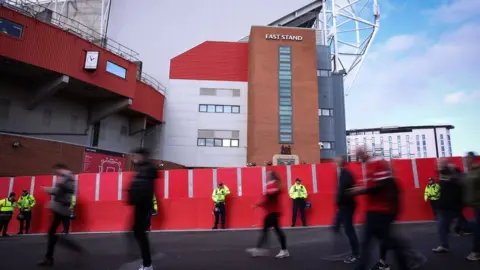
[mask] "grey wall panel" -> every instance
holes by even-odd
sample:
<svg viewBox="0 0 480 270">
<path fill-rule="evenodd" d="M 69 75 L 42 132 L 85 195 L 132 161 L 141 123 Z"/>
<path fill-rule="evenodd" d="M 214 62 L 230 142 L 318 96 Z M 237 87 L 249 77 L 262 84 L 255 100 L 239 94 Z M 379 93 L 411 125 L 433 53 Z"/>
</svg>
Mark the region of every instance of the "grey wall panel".
<svg viewBox="0 0 480 270">
<path fill-rule="evenodd" d="M 336 153 L 336 151 L 331 149 L 322 149 L 320 152 L 322 160 L 323 159 L 332 159 L 338 156 Z"/>
<path fill-rule="evenodd" d="M 319 98 L 319 109 L 322 108 L 332 108 L 334 107 L 333 88 L 333 82 L 331 77 L 322 77 L 318 76 Z"/>
<path fill-rule="evenodd" d="M 337 74 L 332 74 L 333 90 L 334 103 L 335 133 L 335 146 L 337 155 L 346 155 L 347 150 L 346 147 L 346 126 L 345 107 L 344 84 L 343 75 Z"/>
<path fill-rule="evenodd" d="M 336 138 L 335 129 L 335 121 L 334 117 L 324 116 L 319 116 L 320 126 L 320 141 L 327 141 L 334 142 Z"/>
<path fill-rule="evenodd" d="M 331 70 L 331 57 L 330 46 L 317 45 L 317 68 L 320 70 Z"/>
</svg>

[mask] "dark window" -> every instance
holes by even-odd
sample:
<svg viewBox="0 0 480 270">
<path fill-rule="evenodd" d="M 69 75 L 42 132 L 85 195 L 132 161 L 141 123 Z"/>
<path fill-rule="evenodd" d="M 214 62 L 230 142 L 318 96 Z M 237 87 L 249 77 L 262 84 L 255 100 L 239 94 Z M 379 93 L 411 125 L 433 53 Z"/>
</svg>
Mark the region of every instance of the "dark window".
<svg viewBox="0 0 480 270">
<path fill-rule="evenodd" d="M 92 147 L 97 147 L 99 143 L 100 127 L 101 127 L 100 122 L 96 122 L 95 124 L 94 122 L 93 129 L 92 144 Z"/>
<path fill-rule="evenodd" d="M 0 33 L 8 35 L 12 37 L 19 38 L 19 40 L 22 36 L 23 32 L 23 26 L 14 22 L 7 20 L 3 18 L 0 18 Z"/>
<path fill-rule="evenodd" d="M 126 77 L 127 70 L 125 68 L 118 65 L 112 62 L 108 61 L 107 60 L 106 71 L 121 78 L 125 79 Z"/>
</svg>

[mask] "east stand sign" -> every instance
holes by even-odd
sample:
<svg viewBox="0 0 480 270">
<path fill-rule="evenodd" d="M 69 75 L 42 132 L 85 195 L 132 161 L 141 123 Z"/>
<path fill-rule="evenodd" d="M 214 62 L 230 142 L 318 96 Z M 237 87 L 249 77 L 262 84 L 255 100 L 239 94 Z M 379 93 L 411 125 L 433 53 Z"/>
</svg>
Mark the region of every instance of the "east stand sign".
<svg viewBox="0 0 480 270">
<path fill-rule="evenodd" d="M 287 35 L 275 34 L 266 34 L 265 37 L 268 40 L 283 40 L 298 41 L 302 41 L 303 39 L 303 37 L 301 36 Z"/>
</svg>

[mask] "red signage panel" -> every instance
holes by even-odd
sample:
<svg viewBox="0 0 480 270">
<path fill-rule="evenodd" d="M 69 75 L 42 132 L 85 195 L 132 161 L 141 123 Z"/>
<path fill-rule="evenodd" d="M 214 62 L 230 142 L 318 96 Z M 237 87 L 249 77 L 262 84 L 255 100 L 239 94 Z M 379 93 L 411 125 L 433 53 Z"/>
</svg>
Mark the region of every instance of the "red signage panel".
<svg viewBox="0 0 480 270">
<path fill-rule="evenodd" d="M 83 172 L 88 173 L 114 172 L 119 172 L 124 170 L 125 164 L 125 154 L 108 151 L 91 148 L 85 148 L 84 157 Z"/>
</svg>

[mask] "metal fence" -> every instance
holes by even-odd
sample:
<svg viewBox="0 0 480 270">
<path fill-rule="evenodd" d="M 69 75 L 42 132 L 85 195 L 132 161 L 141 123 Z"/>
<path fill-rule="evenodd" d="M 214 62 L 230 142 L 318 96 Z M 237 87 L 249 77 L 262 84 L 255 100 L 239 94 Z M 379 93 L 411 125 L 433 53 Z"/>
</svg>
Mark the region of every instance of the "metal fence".
<svg viewBox="0 0 480 270">
<path fill-rule="evenodd" d="M 107 50 L 129 61 L 139 61 L 137 52 L 115 41 L 77 21 L 51 10 L 46 7 L 31 0 L 0 0 L 0 4 L 25 15 L 33 17 L 36 19 L 60 28 Z M 166 88 L 159 82 L 150 75 L 142 73 L 141 81 L 151 86 L 163 94 L 165 94 Z"/>
</svg>

